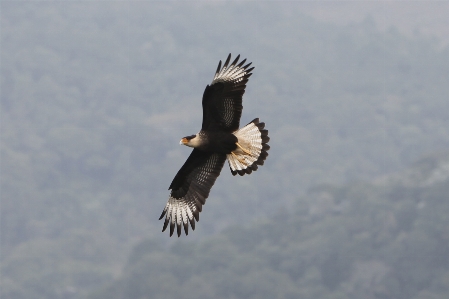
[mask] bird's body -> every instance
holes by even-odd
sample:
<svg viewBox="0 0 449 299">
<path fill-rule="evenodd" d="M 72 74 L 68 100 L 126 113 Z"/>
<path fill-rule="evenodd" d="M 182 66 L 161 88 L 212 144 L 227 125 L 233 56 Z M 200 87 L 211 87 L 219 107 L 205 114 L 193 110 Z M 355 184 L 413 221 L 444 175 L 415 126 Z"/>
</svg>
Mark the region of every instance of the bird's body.
<svg viewBox="0 0 449 299">
<path fill-rule="evenodd" d="M 237 148 L 236 144 L 238 140 L 234 134 L 226 132 L 220 131 L 214 131 L 202 130 L 191 139 L 185 145 L 207 152 L 213 152 L 225 154 L 229 154 Z"/>
<path fill-rule="evenodd" d="M 240 175 L 249 174 L 263 164 L 268 154 L 268 131 L 264 129 L 264 124 L 256 118 L 241 129 L 239 127 L 242 110 L 242 99 L 248 79 L 251 75 L 252 68 L 248 69 L 251 63 L 244 66 L 246 59 L 238 64 L 239 56 L 229 65 L 231 57 L 230 53 L 222 69 L 220 61 L 212 83 L 205 88 L 202 102 L 203 110 L 203 118 L 202 127 L 199 133 L 182 138 L 180 143 L 193 148 L 192 152 L 173 180 L 169 188 L 172 190 L 168 201 L 162 213 L 160 220 L 166 215 L 163 231 L 170 225 L 170 237 L 176 225 L 178 237 L 181 233 L 182 225 L 187 236 L 188 233 L 188 223 L 195 230 L 195 220 L 199 221 L 199 215 L 213 185 L 227 159 L 233 175 Z"/>
</svg>

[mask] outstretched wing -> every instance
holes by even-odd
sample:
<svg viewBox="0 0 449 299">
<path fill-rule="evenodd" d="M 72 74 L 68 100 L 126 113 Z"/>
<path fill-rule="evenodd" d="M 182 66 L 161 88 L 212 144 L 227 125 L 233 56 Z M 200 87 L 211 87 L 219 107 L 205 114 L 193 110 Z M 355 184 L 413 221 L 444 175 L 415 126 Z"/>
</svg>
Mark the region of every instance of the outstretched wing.
<svg viewBox="0 0 449 299">
<path fill-rule="evenodd" d="M 203 117 L 202 130 L 218 129 L 229 132 L 233 132 L 238 129 L 243 107 L 242 104 L 242 99 L 248 79 L 252 74 L 253 67 L 248 69 L 251 63 L 244 65 L 246 59 L 238 63 L 240 55 L 229 65 L 231 55 L 230 53 L 222 68 L 220 61 L 211 85 L 208 85 L 204 91 L 202 103 L 203 107 Z"/>
<path fill-rule="evenodd" d="M 220 173 L 226 159 L 226 155 L 209 152 L 205 152 L 194 149 L 173 180 L 169 188 L 172 190 L 168 201 L 159 219 L 159 220 L 166 216 L 162 232 L 167 228 L 170 223 L 170 237 L 173 234 L 175 225 L 177 226 L 177 232 L 178 238 L 181 234 L 181 224 L 184 228 L 186 236 L 188 233 L 188 225 L 189 221 L 193 231 L 195 228 L 195 220 L 199 222 L 199 215 L 212 187 Z"/>
</svg>

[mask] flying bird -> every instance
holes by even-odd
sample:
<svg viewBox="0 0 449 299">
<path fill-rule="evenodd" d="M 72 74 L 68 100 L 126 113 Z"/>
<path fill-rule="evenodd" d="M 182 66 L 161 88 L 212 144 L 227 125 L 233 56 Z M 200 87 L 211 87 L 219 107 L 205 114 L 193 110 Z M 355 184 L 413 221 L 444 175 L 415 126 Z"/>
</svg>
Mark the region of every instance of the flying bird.
<svg viewBox="0 0 449 299">
<path fill-rule="evenodd" d="M 231 63 L 231 54 L 229 54 L 223 66 L 220 60 L 211 84 L 206 86 L 202 99 L 203 115 L 201 130 L 197 134 L 188 136 L 181 139 L 180 143 L 193 148 L 192 152 L 173 180 L 169 188 L 171 192 L 167 203 L 159 219 L 160 221 L 165 215 L 165 220 L 162 231 L 170 226 L 170 236 L 172 236 L 176 225 L 178 238 L 181 234 L 182 226 L 187 236 L 189 223 L 193 231 L 195 227 L 195 220 L 199 222 L 199 215 L 212 187 L 220 173 L 227 158 L 232 175 L 238 174 L 242 176 L 258 169 L 258 165 L 263 165 L 265 160 L 268 155 L 269 145 L 268 131 L 264 129 L 265 124 L 256 118 L 245 126 L 239 129 L 242 110 L 242 98 L 249 78 L 254 67 L 249 68 L 251 63 L 245 65 L 246 59 L 238 63 L 240 55 Z"/>
</svg>

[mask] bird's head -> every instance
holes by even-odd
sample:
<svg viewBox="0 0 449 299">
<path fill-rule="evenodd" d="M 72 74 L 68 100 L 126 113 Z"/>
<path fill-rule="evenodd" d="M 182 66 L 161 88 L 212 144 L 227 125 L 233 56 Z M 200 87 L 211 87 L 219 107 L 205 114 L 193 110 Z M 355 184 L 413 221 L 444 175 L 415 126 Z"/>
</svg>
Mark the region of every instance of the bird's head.
<svg viewBox="0 0 449 299">
<path fill-rule="evenodd" d="M 197 142 L 194 142 L 199 138 L 195 138 L 198 136 L 196 135 L 192 135 L 184 137 L 180 140 L 180 144 L 182 144 L 191 147 L 195 147 L 195 146 Z"/>
</svg>

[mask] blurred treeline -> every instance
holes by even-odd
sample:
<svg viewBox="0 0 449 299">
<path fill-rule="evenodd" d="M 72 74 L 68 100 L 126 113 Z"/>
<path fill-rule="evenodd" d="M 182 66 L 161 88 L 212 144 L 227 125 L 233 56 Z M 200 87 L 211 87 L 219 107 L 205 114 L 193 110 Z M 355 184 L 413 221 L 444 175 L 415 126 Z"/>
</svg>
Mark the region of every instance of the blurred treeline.
<svg viewBox="0 0 449 299">
<path fill-rule="evenodd" d="M 235 3 L 89 2 L 5 2 L 1 3 L 1 263 L 2 298 L 81 298 L 118 277 L 118 281 L 96 296 L 139 298 L 170 298 L 188 289 L 187 296 L 230 298 L 269 296 L 273 291 L 279 299 L 300 294 L 306 298 L 368 294 L 390 298 L 412 298 L 426 290 L 431 297 L 447 293 L 447 180 L 439 183 L 427 185 L 376 184 L 366 183 L 384 174 L 403 170 L 424 155 L 434 158 L 435 170 L 446 161 L 431 154 L 449 149 L 449 49 L 427 36 L 406 37 L 393 28 L 380 33 L 371 17 L 350 26 L 337 26 L 306 17 L 294 3 Z M 248 58 L 256 67 L 245 94 L 242 125 L 257 116 L 268 124 L 272 148 L 265 166 L 250 176 L 233 178 L 226 167 L 213 189 L 196 230 L 184 241 L 160 233 L 162 223 L 156 220 L 167 200 L 169 184 L 191 150 L 177 145 L 180 138 L 197 132 L 201 123 L 201 95 L 206 84 L 210 83 L 219 59 L 225 59 L 229 52 Z M 134 252 L 123 270 L 132 247 Z"/>
<path fill-rule="evenodd" d="M 252 298 L 281 299 L 293 298 L 315 299 L 319 298 L 364 299 L 388 298 L 401 299 L 447 299 L 449 289 L 449 154 L 426 157 L 406 172 L 398 176 L 389 176 L 373 183 L 355 183 L 339 187 L 328 185 L 317 186 L 309 191 L 307 195 L 298 199 L 291 209 L 278 211 L 269 217 L 261 219 L 244 228 L 236 225 L 215 236 L 200 242 L 181 242 L 166 250 L 159 242 L 149 239 L 135 247 L 120 278 L 104 289 L 93 294 L 89 299 L 154 298 Z"/>
</svg>

